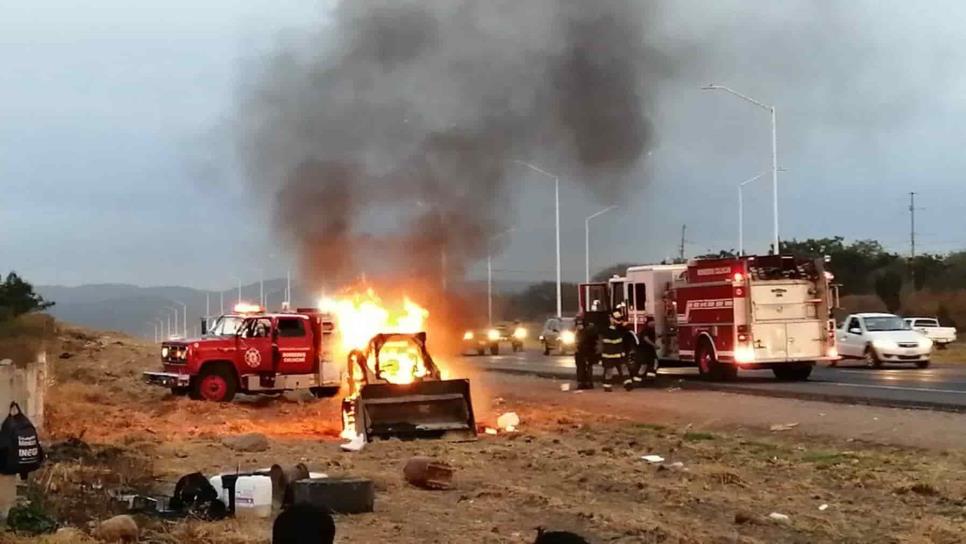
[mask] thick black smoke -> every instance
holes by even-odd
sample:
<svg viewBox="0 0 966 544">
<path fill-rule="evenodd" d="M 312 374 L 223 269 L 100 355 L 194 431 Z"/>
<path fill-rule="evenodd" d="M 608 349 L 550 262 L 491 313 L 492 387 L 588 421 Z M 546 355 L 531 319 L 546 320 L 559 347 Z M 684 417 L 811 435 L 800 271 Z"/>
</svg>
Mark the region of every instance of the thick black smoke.
<svg viewBox="0 0 966 544">
<path fill-rule="evenodd" d="M 663 60 L 643 43 L 647 4 L 630 0 L 560 1 L 547 0 L 355 1 L 342 2 L 313 37 L 288 46 L 255 70 L 241 97 L 239 137 L 250 183 L 273 204 L 276 225 L 301 256 L 304 277 L 317 283 L 341 282 L 364 273 L 435 279 L 444 271 L 454 279 L 485 253 L 490 235 L 503 229 L 512 210 L 510 178 L 520 179 L 525 173 L 514 159 L 545 162 L 606 200 L 620 196 L 629 173 L 652 144 L 652 128 L 645 112 L 649 91 L 665 73 Z"/>
</svg>

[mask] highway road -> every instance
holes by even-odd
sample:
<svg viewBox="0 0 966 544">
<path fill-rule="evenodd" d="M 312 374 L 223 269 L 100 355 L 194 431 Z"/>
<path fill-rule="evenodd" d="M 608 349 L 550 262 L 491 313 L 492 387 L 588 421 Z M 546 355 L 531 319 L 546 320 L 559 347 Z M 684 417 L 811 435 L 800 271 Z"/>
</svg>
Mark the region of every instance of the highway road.
<svg viewBox="0 0 966 544">
<path fill-rule="evenodd" d="M 816 367 L 807 382 L 781 382 L 774 379 L 771 371 L 742 371 L 737 380 L 730 382 L 708 382 L 700 379 L 693 368 L 668 368 L 660 370 L 658 380 L 648 387 L 680 387 L 684 389 L 713 389 L 738 393 L 910 408 L 925 408 L 966 413 L 966 363 L 934 363 L 928 369 L 918 369 L 911 365 L 887 366 L 881 369 L 866 368 L 861 363 L 844 362 L 834 368 L 823 366 Z M 523 353 L 465 357 L 468 361 L 486 370 L 534 375 L 550 378 L 574 380 L 574 364 L 572 356 L 543 356 L 539 351 L 531 350 Z"/>
</svg>

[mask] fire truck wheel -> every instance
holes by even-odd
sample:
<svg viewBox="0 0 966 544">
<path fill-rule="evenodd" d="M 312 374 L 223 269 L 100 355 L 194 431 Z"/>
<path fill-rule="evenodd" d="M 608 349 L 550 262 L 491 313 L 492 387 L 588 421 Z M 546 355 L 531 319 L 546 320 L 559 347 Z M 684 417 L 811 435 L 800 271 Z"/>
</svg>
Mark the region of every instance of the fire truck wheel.
<svg viewBox="0 0 966 544">
<path fill-rule="evenodd" d="M 209 365 L 203 368 L 192 384 L 191 398 L 198 400 L 204 400 L 216 402 L 230 402 L 235 395 L 237 387 L 234 371 L 227 365 L 221 364 Z"/>
<path fill-rule="evenodd" d="M 726 378 L 727 370 L 724 365 L 720 364 L 716 359 L 713 348 L 710 346 L 707 340 L 701 340 L 695 355 L 696 361 L 698 366 L 699 374 L 705 379 L 713 381 L 719 381 Z"/>
<path fill-rule="evenodd" d="M 483 356 L 485 353 L 485 349 L 483 348 L 477 348 L 477 350 L 476 352 L 478 356 Z"/>
<path fill-rule="evenodd" d="M 309 389 L 310 393 L 317 398 L 329 398 L 334 397 L 338 395 L 340 391 L 340 386 L 330 386 L 328 387 L 313 387 Z"/>
<path fill-rule="evenodd" d="M 543 355 L 548 356 L 550 355 L 551 351 L 549 344 L 550 343 L 544 342 L 544 346 Z"/>
<path fill-rule="evenodd" d="M 804 381 L 808 379 L 812 370 L 813 365 L 809 364 L 787 364 L 773 367 L 772 370 L 776 378 L 780 380 L 791 381 Z"/>
<path fill-rule="evenodd" d="M 490 346 L 490 351 L 491 355 L 498 355 L 500 350 L 499 349 L 499 345 L 495 343 Z"/>
</svg>

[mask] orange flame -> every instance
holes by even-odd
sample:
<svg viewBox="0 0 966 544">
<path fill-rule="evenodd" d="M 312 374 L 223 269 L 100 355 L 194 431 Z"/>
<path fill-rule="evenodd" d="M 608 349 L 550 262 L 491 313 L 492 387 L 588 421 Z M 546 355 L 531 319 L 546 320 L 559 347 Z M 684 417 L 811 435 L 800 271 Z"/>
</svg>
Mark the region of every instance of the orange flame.
<svg viewBox="0 0 966 544">
<path fill-rule="evenodd" d="M 341 342 L 341 355 L 345 356 L 353 350 L 364 350 L 373 336 L 380 333 L 412 333 L 423 332 L 429 315 L 428 311 L 405 296 L 400 306 L 393 308 L 383 302 L 371 288 L 363 292 L 336 298 L 323 298 L 319 305 L 320 309 L 335 316 L 337 332 Z M 422 356 L 412 343 L 404 341 L 393 341 L 385 343 L 380 352 L 380 378 L 392 384 L 407 384 L 426 376 L 428 371 L 422 363 Z M 375 373 L 375 362 L 372 357 L 366 362 L 371 372 Z"/>
</svg>

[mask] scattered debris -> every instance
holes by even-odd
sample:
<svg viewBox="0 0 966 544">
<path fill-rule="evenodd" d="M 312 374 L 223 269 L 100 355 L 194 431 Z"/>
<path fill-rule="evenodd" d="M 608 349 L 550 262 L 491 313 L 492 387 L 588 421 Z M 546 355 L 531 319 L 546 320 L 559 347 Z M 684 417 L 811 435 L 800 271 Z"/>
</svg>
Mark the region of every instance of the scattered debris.
<svg viewBox="0 0 966 544">
<path fill-rule="evenodd" d="M 828 509 L 829 505 L 827 504 L 821 504 L 818 508 L 819 511 L 824 511 Z"/>
<path fill-rule="evenodd" d="M 489 427 L 486 427 L 484 431 L 486 433 L 484 434 L 493 435 L 497 435 L 498 433 L 497 429 Z"/>
<path fill-rule="evenodd" d="M 447 490 L 453 488 L 453 468 L 447 464 L 428 457 L 418 456 L 409 459 L 406 464 L 403 471 L 406 481 L 413 485 L 426 489 L 439 490 Z"/>
<path fill-rule="evenodd" d="M 562 383 L 560 386 L 560 390 L 563 392 L 569 392 L 571 388 L 570 384 L 568 383 Z"/>
<path fill-rule="evenodd" d="M 119 515 L 101 522 L 95 530 L 95 536 L 99 539 L 106 542 L 136 542 L 139 537 L 139 529 L 137 524 L 131 516 L 127 515 Z"/>
<path fill-rule="evenodd" d="M 768 518 L 773 521 L 784 524 L 790 523 L 790 518 L 788 515 L 776 512 L 773 512 L 769 514 Z"/>
<path fill-rule="evenodd" d="M 520 417 L 514 412 L 508 412 L 501 415 L 497 420 L 497 427 L 507 432 L 514 432 L 520 424 Z"/>
<path fill-rule="evenodd" d="M 293 494 L 294 506 L 307 505 L 328 510 L 335 513 L 344 514 L 366 513 L 373 511 L 375 494 L 374 484 L 371 480 L 347 477 L 334 477 L 318 479 L 307 479 L 298 481 L 293 484 Z"/>
<path fill-rule="evenodd" d="M 70 352 L 66 352 L 66 351 L 60 354 L 59 358 L 64 360 L 69 359 L 74 355 Z"/>
<path fill-rule="evenodd" d="M 229 510 L 221 499 L 221 493 L 210 480 L 198 471 L 181 477 L 176 484 L 174 492 L 167 506 L 172 514 L 191 515 L 204 520 L 216 520 L 226 518 Z M 222 486 L 217 476 L 214 480 Z M 135 501 L 131 501 L 133 507 Z"/>
<path fill-rule="evenodd" d="M 644 455 L 639 458 L 653 464 L 659 463 L 663 463 L 665 459 L 659 455 L 650 454 L 648 455 Z"/>
<path fill-rule="evenodd" d="M 793 423 L 774 424 L 769 427 L 769 430 L 773 432 L 778 432 L 790 430 L 798 426 L 800 424 L 797 422 L 791 422 Z"/>
<path fill-rule="evenodd" d="M 670 387 L 665 389 L 666 392 L 676 392 L 681 390 L 681 387 Z"/>
<path fill-rule="evenodd" d="M 366 443 L 366 439 L 364 434 L 358 434 L 352 439 L 348 442 L 340 445 L 340 447 L 343 451 L 352 452 L 356 452 L 360 451 L 365 447 Z"/>
<path fill-rule="evenodd" d="M 684 463 L 679 461 L 677 462 L 671 463 L 667 465 L 669 469 L 676 470 L 685 470 Z"/>
<path fill-rule="evenodd" d="M 272 481 L 272 487 L 273 509 L 280 509 L 288 506 L 293 503 L 292 492 L 291 487 L 296 481 L 313 477 L 304 463 L 299 463 L 293 467 L 284 468 L 277 464 L 273 464 L 269 470 L 269 475 Z M 320 477 L 327 477 L 325 474 Z"/>
<path fill-rule="evenodd" d="M 8 512 L 6 522 L 10 530 L 17 534 L 30 535 L 36 535 L 53 532 L 57 526 L 56 521 L 50 516 L 37 504 L 31 502 L 29 503 L 13 506 Z"/>
<path fill-rule="evenodd" d="M 269 443 L 267 438 L 262 433 L 251 433 L 247 434 L 241 435 L 226 438 L 222 440 L 223 444 L 233 450 L 241 452 L 262 452 L 269 449 Z"/>
</svg>

